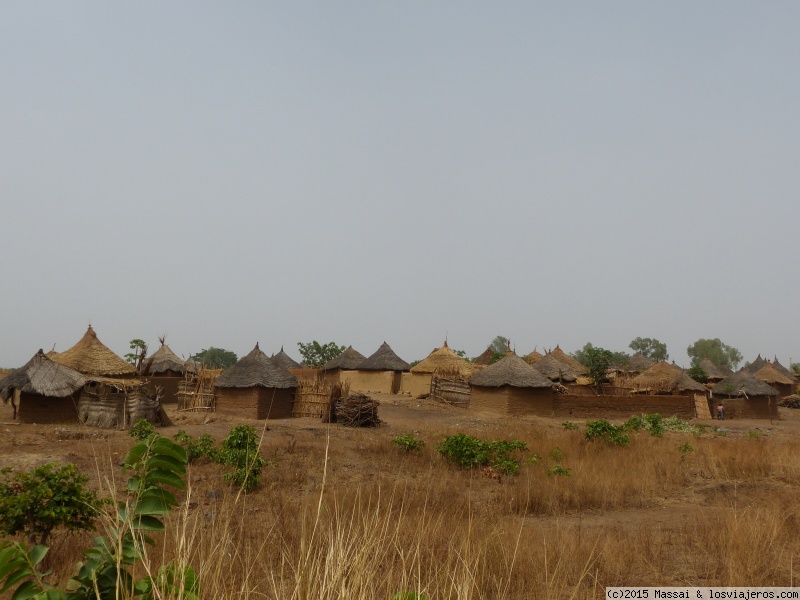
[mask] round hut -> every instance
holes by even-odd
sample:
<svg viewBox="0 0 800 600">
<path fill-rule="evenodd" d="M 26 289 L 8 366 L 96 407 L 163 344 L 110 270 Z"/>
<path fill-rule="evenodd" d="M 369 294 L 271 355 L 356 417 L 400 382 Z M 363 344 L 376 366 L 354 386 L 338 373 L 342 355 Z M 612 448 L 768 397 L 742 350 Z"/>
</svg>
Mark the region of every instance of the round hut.
<svg viewBox="0 0 800 600">
<path fill-rule="evenodd" d="M 626 373 L 636 376 L 638 374 L 642 373 L 655 363 L 654 361 L 641 353 L 638 352 L 631 356 L 625 369 Z"/>
<path fill-rule="evenodd" d="M 77 406 L 81 390 L 87 379 L 79 372 L 51 360 L 40 350 L 24 366 L 16 370 L 0 381 L 0 396 L 5 404 L 11 402 L 16 420 L 29 423 L 78 423 Z"/>
<path fill-rule="evenodd" d="M 216 412 L 254 419 L 274 419 L 291 417 L 297 381 L 295 377 L 285 369 L 274 362 L 260 350 L 257 342 L 253 350 L 221 374 L 215 381 Z"/>
<path fill-rule="evenodd" d="M 545 416 L 551 416 L 553 412 L 553 397 L 552 382 L 532 366 L 512 352 L 502 359 L 475 373 L 470 378 L 470 410 L 506 415 L 525 414 L 533 414 Z"/>
<path fill-rule="evenodd" d="M 796 384 L 797 382 L 797 375 L 791 370 L 783 366 L 775 356 L 771 363 L 773 367 L 783 374 Z"/>
<path fill-rule="evenodd" d="M 473 371 L 472 364 L 452 351 L 445 340 L 443 346 L 435 349 L 423 360 L 415 366 L 410 368 L 410 372 L 402 374 L 400 392 L 409 394 L 413 397 L 423 397 L 430 394 L 432 377 L 436 375 L 453 379 L 467 380 Z"/>
<path fill-rule="evenodd" d="M 494 355 L 494 350 L 490 344 L 486 350 L 473 360 L 474 364 L 487 366 L 491 364 L 492 359 Z"/>
<path fill-rule="evenodd" d="M 563 363 L 551 355 L 547 355 L 535 362 L 532 366 L 543 375 L 553 382 L 562 383 L 572 383 L 577 380 L 577 376 L 573 370 Z"/>
<path fill-rule="evenodd" d="M 128 377 L 135 377 L 137 373 L 136 369 L 100 342 L 93 329 L 90 325 L 83 337 L 72 347 L 54 356 L 52 360 L 88 376 L 119 378 Z"/>
<path fill-rule="evenodd" d="M 356 371 L 347 373 L 351 391 L 368 393 L 369 392 L 395 394 L 399 392 L 401 381 L 401 373 L 410 371 L 410 365 L 399 357 L 385 341 L 377 351 L 359 363 Z"/>
<path fill-rule="evenodd" d="M 756 378 L 768 384 L 777 392 L 779 400 L 794 393 L 795 380 L 783 374 L 772 364 L 769 363 L 753 374 Z"/>
<path fill-rule="evenodd" d="M 708 390 L 704 385 L 694 380 L 676 365 L 662 361 L 653 364 L 642 373 L 631 380 L 632 392 L 639 394 L 664 395 L 688 395 L 701 394 L 705 399 Z"/>
<path fill-rule="evenodd" d="M 712 394 L 715 401 L 721 401 L 725 409 L 725 418 L 757 418 L 774 419 L 778 417 L 777 406 L 777 392 L 768 384 L 758 379 L 745 368 L 720 381 L 714 388 Z"/>
<path fill-rule="evenodd" d="M 283 345 L 280 350 L 278 354 L 274 354 L 269 358 L 274 362 L 283 368 L 287 370 L 296 369 L 300 369 L 303 367 L 288 355 L 284 350 Z"/>
<path fill-rule="evenodd" d="M 746 366 L 745 369 L 748 373 L 754 374 L 762 368 L 768 364 L 768 361 L 763 358 L 759 354 L 755 360 L 751 363 Z"/>
<path fill-rule="evenodd" d="M 148 378 L 150 382 L 162 389 L 161 403 L 177 403 L 179 383 L 183 380 L 186 368 L 185 362 L 173 352 L 163 338 L 159 338 L 161 346 L 153 355 L 146 359 L 142 366 L 141 375 Z"/>
<path fill-rule="evenodd" d="M 717 365 L 707 358 L 700 361 L 699 366 L 705 374 L 707 383 L 715 384 L 734 373 L 731 370 L 724 366 Z"/>
<path fill-rule="evenodd" d="M 578 361 L 566 353 L 557 345 L 556 348 L 547 353 L 547 355 L 551 356 L 568 367 L 579 377 L 584 377 L 588 376 L 588 369 Z"/>
<path fill-rule="evenodd" d="M 533 365 L 545 355 L 538 352 L 535 347 L 530 353 L 522 357 L 524 361 L 531 365 Z"/>
<path fill-rule="evenodd" d="M 334 384 L 343 382 L 347 377 L 346 373 L 357 370 L 359 364 L 365 360 L 366 357 L 349 345 L 348 348 L 337 356 L 329 361 L 321 367 L 324 379 L 327 383 Z"/>
</svg>

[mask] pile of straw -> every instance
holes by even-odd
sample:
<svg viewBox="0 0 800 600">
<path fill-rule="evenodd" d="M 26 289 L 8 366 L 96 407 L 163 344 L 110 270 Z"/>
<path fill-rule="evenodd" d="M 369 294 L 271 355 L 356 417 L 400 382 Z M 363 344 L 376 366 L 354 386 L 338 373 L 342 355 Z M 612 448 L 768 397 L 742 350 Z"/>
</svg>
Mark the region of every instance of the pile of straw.
<svg viewBox="0 0 800 600">
<path fill-rule="evenodd" d="M 377 427 L 381 422 L 378 416 L 378 410 L 379 402 L 372 400 L 368 395 L 357 393 L 340 399 L 336 402 L 334 410 L 335 418 L 337 422 L 349 427 Z"/>
</svg>

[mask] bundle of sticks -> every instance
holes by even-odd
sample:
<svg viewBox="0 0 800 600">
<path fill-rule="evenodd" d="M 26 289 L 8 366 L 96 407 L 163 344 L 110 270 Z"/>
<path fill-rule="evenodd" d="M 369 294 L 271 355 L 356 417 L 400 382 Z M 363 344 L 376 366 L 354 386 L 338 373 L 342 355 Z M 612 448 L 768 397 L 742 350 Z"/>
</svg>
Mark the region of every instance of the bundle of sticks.
<svg viewBox="0 0 800 600">
<path fill-rule="evenodd" d="M 375 427 L 379 425 L 378 410 L 379 402 L 373 400 L 368 396 L 364 394 L 356 393 L 340 399 L 336 402 L 334 411 L 337 422 L 350 427 Z"/>
<path fill-rule="evenodd" d="M 793 408 L 795 409 L 800 408 L 800 396 L 796 395 L 790 395 L 782 399 L 778 404 L 778 405 L 782 407 Z"/>
</svg>

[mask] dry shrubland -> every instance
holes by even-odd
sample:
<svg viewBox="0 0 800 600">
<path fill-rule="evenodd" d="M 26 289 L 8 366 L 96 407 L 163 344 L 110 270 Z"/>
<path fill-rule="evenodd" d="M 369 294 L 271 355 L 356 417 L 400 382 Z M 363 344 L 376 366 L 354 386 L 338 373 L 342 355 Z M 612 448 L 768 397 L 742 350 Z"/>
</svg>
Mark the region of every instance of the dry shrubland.
<svg viewBox="0 0 800 600">
<path fill-rule="evenodd" d="M 262 476 L 262 488 L 246 496 L 222 482 L 222 467 L 202 459 L 191 466 L 181 511 L 168 517 L 168 527 L 148 558 L 154 566 L 179 557 L 200 572 L 203 598 L 273 598 L 277 599 L 388 598 L 399 592 L 417 592 L 433 599 L 500 598 L 504 599 L 600 597 L 606 585 L 794 585 L 793 565 L 800 549 L 797 493 L 800 487 L 800 443 L 791 436 L 688 434 L 666 433 L 662 438 L 636 433 L 627 448 L 585 441 L 580 431 L 564 431 L 556 424 L 509 423 L 481 425 L 480 437 L 527 440 L 520 475 L 496 479 L 449 465 L 433 449 L 443 436 L 464 430 L 453 425 L 420 425 L 418 435 L 427 443 L 421 454 L 404 454 L 390 443 L 397 429 L 349 430 L 336 425 L 286 428 L 264 433 L 262 455 L 271 461 Z M 131 443 L 124 432 L 114 432 L 106 439 L 72 440 L 70 450 L 101 488 L 119 474 L 118 462 Z M 89 538 L 89 534 L 69 536 L 53 546 L 55 578 L 69 576 Z M 555 464 L 569 470 L 569 476 L 550 473 Z M 184 427 L 194 435 L 204 432 L 200 425 Z"/>
</svg>

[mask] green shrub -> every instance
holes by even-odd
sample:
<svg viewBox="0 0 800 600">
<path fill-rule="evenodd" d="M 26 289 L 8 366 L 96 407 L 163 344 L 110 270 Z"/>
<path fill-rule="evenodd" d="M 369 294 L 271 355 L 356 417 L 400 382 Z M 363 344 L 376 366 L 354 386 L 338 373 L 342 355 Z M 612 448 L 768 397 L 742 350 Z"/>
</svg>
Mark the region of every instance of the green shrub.
<svg viewBox="0 0 800 600">
<path fill-rule="evenodd" d="M 156 432 L 154 425 L 147 420 L 143 418 L 136 421 L 130 428 L 129 433 L 132 437 L 142 440 L 146 439 L 150 435 Z"/>
<path fill-rule="evenodd" d="M 196 439 L 189 435 L 183 430 L 179 430 L 174 437 L 175 441 L 182 446 L 186 450 L 189 464 L 199 458 L 206 458 L 216 462 L 218 450 L 212 437 L 208 434 L 203 434 Z"/>
<path fill-rule="evenodd" d="M 579 430 L 579 425 L 570 421 L 566 421 L 562 423 L 562 427 L 566 430 Z"/>
<path fill-rule="evenodd" d="M 425 444 L 424 440 L 418 439 L 412 434 L 397 435 L 392 439 L 392 443 L 405 453 L 410 453 L 412 452 L 420 454 Z"/>
<path fill-rule="evenodd" d="M 560 461 L 564 456 L 564 452 L 560 447 L 556 447 L 549 454 L 551 458 L 555 461 Z"/>
<path fill-rule="evenodd" d="M 687 442 L 684 443 L 678 447 L 679 452 L 683 453 L 684 454 L 695 451 L 695 448 L 692 446 Z"/>
<path fill-rule="evenodd" d="M 558 464 L 553 466 L 548 469 L 548 476 L 571 476 L 571 468 L 565 468 Z"/>
<path fill-rule="evenodd" d="M 216 455 L 216 461 L 223 465 L 233 467 L 233 470 L 224 475 L 224 479 L 241 488 L 245 494 L 259 487 L 261 471 L 266 462 L 260 455 L 257 435 L 255 429 L 249 426 L 240 425 L 233 428 L 222 442 L 221 448 Z"/>
<path fill-rule="evenodd" d="M 630 440 L 629 434 L 624 433 L 626 427 L 622 426 L 616 426 L 605 420 L 598 420 L 596 421 L 590 421 L 586 423 L 586 430 L 584 435 L 586 440 L 592 440 L 599 439 L 611 444 L 621 446 L 626 446 Z"/>
<path fill-rule="evenodd" d="M 512 452 L 523 450 L 527 450 L 527 443 L 519 440 L 512 440 L 508 441 L 496 440 L 490 442 L 464 434 L 459 434 L 447 437 L 435 448 L 447 461 L 468 469 L 480 466 L 490 466 L 507 474 L 516 474 L 519 470 L 519 460 L 511 457 Z"/>
</svg>

